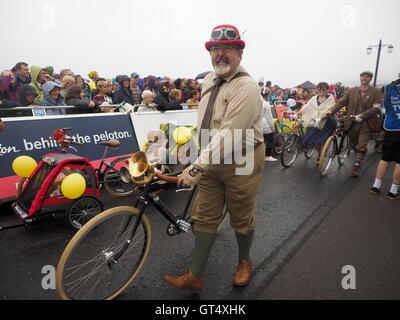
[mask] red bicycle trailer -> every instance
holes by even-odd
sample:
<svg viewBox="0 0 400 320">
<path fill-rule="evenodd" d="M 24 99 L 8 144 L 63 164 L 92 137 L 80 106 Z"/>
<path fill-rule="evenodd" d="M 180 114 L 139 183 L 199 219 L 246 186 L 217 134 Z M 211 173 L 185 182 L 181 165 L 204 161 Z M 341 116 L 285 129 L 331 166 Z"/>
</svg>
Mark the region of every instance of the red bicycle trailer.
<svg viewBox="0 0 400 320">
<path fill-rule="evenodd" d="M 99 144 L 106 146 L 103 158 L 98 168 L 94 168 L 89 159 L 75 154 L 65 153 L 72 144 L 82 146 L 83 144 L 72 141 L 69 137 L 64 133 L 72 128 L 56 129 L 53 137 L 63 149 L 63 153 L 51 153 L 42 157 L 39 163 L 27 179 L 23 177 L 19 185 L 18 198 L 11 206 L 14 212 L 22 219 L 23 223 L 4 227 L 0 226 L 0 230 L 4 230 L 32 224 L 42 218 L 64 216 L 68 225 L 77 231 L 92 218 L 103 211 L 103 205 L 100 199 L 100 189 L 104 186 L 109 193 L 116 196 L 128 196 L 135 191 L 134 183 L 125 183 L 121 181 L 119 169 L 123 166 L 127 166 L 127 159 L 131 156 L 122 156 L 115 159 L 110 163 L 104 159 L 108 148 L 117 148 L 121 143 L 117 140 L 104 141 Z M 61 191 L 61 185 L 66 176 L 77 172 L 83 177 L 86 183 L 85 189 L 79 198 L 72 200 L 65 197 Z M 104 166 L 105 170 L 101 171 Z"/>
<path fill-rule="evenodd" d="M 24 224 L 31 223 L 41 218 L 58 215 L 60 210 L 60 205 L 69 204 L 63 214 L 68 224 L 75 229 L 79 229 L 88 221 L 103 210 L 103 204 L 99 201 L 100 193 L 97 179 L 94 168 L 91 164 L 89 159 L 81 157 L 77 155 L 65 153 L 51 153 L 43 157 L 24 185 L 18 199 L 13 203 L 12 208 L 25 222 Z M 77 199 L 72 201 L 61 194 L 61 183 L 65 177 L 72 173 L 78 173 L 82 175 L 86 182 L 86 188 L 83 195 Z"/>
</svg>

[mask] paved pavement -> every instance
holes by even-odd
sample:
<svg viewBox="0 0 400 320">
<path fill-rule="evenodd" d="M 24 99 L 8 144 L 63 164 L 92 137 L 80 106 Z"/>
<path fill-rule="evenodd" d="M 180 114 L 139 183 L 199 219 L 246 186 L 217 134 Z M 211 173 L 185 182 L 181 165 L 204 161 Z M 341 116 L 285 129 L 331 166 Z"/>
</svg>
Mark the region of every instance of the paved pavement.
<svg viewBox="0 0 400 320">
<path fill-rule="evenodd" d="M 252 257 L 255 268 L 253 282 L 244 289 L 232 288 L 232 277 L 237 261 L 237 248 L 234 234 L 228 223 L 223 226 L 209 260 L 205 274 L 205 287 L 201 294 L 194 294 L 169 287 L 162 278 L 166 274 L 179 274 L 186 271 L 191 261 L 194 237 L 191 233 L 171 238 L 166 235 L 167 222 L 151 207 L 146 213 L 151 222 L 153 238 L 149 255 L 143 268 L 134 282 L 118 299 L 127 300 L 170 300 L 271 299 L 284 299 L 293 297 L 295 291 L 299 294 L 296 298 L 312 298 L 323 297 L 331 291 L 326 285 L 339 286 L 343 276 L 340 272 L 343 265 L 353 264 L 356 268 L 359 294 L 367 292 L 362 286 L 363 276 L 372 277 L 369 272 L 383 273 L 383 280 L 393 275 L 385 266 L 396 266 L 394 262 L 386 263 L 389 256 L 397 247 L 400 225 L 393 215 L 393 222 L 378 218 L 379 212 L 359 218 L 353 216 L 362 214 L 366 199 L 374 196 L 367 193 L 373 177 L 378 155 L 371 152 L 367 158 L 364 174 L 360 179 L 349 178 L 352 158 L 341 168 L 334 167 L 326 178 L 321 178 L 316 169 L 315 159 L 306 160 L 301 156 L 292 168 L 283 169 L 280 163 L 267 163 L 257 201 L 256 215 L 257 227 L 252 250 Z M 39 225 L 0 232 L 0 299 L 57 299 L 56 291 L 42 289 L 43 266 L 57 266 L 60 255 L 74 233 L 65 226 L 63 220 L 51 220 Z M 319 234 L 324 221 L 334 220 L 331 242 L 326 244 L 320 238 L 309 252 L 316 253 L 316 257 L 300 259 L 297 269 L 285 277 L 285 271 L 302 251 L 302 247 L 308 247 L 314 233 Z M 370 265 L 377 263 L 373 257 L 375 251 L 386 254 L 383 266 L 370 267 L 364 270 L 356 251 L 352 251 L 342 244 L 347 227 L 352 237 L 359 235 L 358 239 L 350 238 L 358 249 L 363 248 L 368 252 L 362 255 Z M 350 203 L 351 212 L 340 219 L 334 219 L 336 210 L 342 206 L 347 196 L 358 190 L 362 196 Z M 185 194 L 166 193 L 160 196 L 172 210 L 181 209 Z M 133 205 L 134 199 L 111 198 L 105 194 L 103 198 L 106 208 L 122 205 Z M 8 225 L 15 221 L 15 216 L 0 210 L 0 225 Z M 396 204 L 380 196 L 371 199 L 379 199 L 375 204 L 383 209 Z M 367 239 L 374 238 L 378 228 L 391 230 L 380 233 L 380 241 L 374 240 L 373 245 L 367 247 Z M 349 258 L 341 260 L 331 252 L 345 247 Z M 320 274 L 315 290 L 304 279 L 311 275 L 316 277 Z M 394 282 L 389 285 L 385 282 L 381 288 L 393 292 L 400 286 Z M 339 270 L 329 271 L 330 279 L 322 273 L 328 270 L 328 263 Z M 361 228 L 360 221 L 370 221 L 367 228 Z M 313 263 L 320 258 L 321 264 Z M 393 208 L 384 210 L 394 212 Z M 327 256 L 319 257 L 326 252 Z"/>
<path fill-rule="evenodd" d="M 368 190 L 374 179 L 376 166 L 374 161 L 360 179 L 358 183 L 335 207 L 279 272 L 259 294 L 258 299 L 396 299 L 400 299 L 400 200 L 387 200 L 386 195 L 390 188 L 392 168 L 387 174 L 381 195 L 370 194 Z M 346 266 L 353 266 L 355 273 L 355 289 L 343 290 L 342 281 L 347 284 L 351 283 L 349 269 L 342 269 Z"/>
</svg>

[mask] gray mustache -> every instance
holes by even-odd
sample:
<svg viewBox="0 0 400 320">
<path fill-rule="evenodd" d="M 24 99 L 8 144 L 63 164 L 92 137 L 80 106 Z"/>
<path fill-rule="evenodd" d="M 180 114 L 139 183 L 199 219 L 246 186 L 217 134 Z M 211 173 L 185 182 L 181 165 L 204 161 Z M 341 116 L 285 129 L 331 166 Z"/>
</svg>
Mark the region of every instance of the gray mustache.
<svg viewBox="0 0 400 320">
<path fill-rule="evenodd" d="M 222 61 L 228 64 L 229 64 L 229 59 L 225 57 L 221 57 L 217 59 L 216 62 L 217 63 L 221 62 Z"/>
</svg>

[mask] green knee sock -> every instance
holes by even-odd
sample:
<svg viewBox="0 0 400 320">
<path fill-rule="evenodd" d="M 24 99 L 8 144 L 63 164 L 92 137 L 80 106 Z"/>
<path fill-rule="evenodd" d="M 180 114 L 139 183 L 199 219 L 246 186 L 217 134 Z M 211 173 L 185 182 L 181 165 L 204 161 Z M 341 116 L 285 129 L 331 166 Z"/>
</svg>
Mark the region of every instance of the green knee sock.
<svg viewBox="0 0 400 320">
<path fill-rule="evenodd" d="M 239 260 L 249 260 L 250 258 L 250 250 L 252 243 L 254 235 L 254 231 L 247 235 L 243 235 L 236 232 L 235 231 L 236 239 L 238 244 L 239 252 Z"/>
<path fill-rule="evenodd" d="M 206 266 L 209 255 L 215 241 L 217 234 L 203 232 L 195 231 L 195 243 L 194 254 L 191 268 L 190 269 L 193 274 L 196 278 L 200 279 L 202 278 L 203 272 Z"/>
</svg>

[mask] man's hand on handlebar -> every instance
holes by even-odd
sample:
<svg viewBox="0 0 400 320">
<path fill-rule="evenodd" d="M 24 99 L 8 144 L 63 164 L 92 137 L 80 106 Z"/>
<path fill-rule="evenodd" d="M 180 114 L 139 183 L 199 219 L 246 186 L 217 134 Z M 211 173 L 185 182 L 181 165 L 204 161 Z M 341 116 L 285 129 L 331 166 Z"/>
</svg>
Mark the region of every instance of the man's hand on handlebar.
<svg viewBox="0 0 400 320">
<path fill-rule="evenodd" d="M 193 165 L 191 165 L 183 171 L 181 175 L 178 177 L 178 181 L 177 183 L 178 187 L 193 187 L 197 184 L 201 177 L 203 172 L 202 169 L 197 166 Z"/>
<path fill-rule="evenodd" d="M 360 115 L 352 115 L 349 117 L 358 123 L 361 123 L 363 120 Z"/>
</svg>

